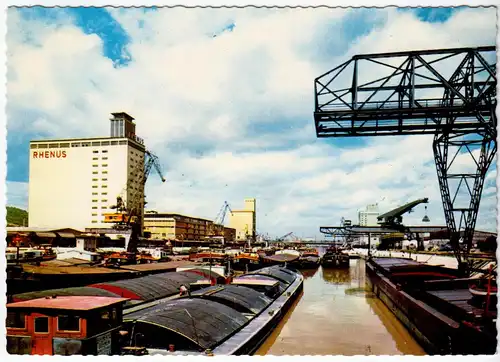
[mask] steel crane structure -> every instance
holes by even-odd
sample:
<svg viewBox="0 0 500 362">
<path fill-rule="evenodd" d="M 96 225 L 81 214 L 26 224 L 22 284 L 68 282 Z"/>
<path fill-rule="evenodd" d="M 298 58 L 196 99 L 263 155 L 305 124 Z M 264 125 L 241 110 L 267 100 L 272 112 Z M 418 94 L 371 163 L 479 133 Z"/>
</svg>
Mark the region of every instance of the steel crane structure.
<svg viewBox="0 0 500 362">
<path fill-rule="evenodd" d="M 233 212 L 230 206 L 227 201 L 224 201 L 224 202 L 216 217 L 209 227 L 208 235 L 213 237 L 214 236 L 224 236 L 224 224 L 226 216 L 228 211 L 232 214 Z"/>
<path fill-rule="evenodd" d="M 138 163 L 134 169 L 128 177 L 127 184 L 121 195 L 117 196 L 116 204 L 111 207 L 117 211 L 115 213 L 105 214 L 105 222 L 114 223 L 113 228 L 121 230 L 131 230 L 130 240 L 127 248 L 127 252 L 136 254 L 138 238 L 142 233 L 142 226 L 141 209 L 146 205 L 145 197 L 142 192 L 152 168 L 154 167 L 160 177 L 161 181 L 166 182 L 162 172 L 158 157 L 146 149 L 145 154 L 145 160 L 144 164 Z M 144 187 L 133 187 L 137 183 Z"/>
<path fill-rule="evenodd" d="M 466 272 L 468 256 L 470 250 L 486 173 L 496 153 L 497 120 L 495 115 L 496 103 L 496 53 L 494 45 L 483 47 L 428 50 L 358 55 L 315 79 L 315 108 L 314 117 L 317 137 L 352 137 L 410 135 L 434 135 L 433 146 L 434 157 L 447 227 L 451 244 L 460 267 Z M 465 159 L 469 161 L 470 170 L 463 169 Z M 460 248 L 460 237 L 464 243 L 464 248 Z"/>
</svg>

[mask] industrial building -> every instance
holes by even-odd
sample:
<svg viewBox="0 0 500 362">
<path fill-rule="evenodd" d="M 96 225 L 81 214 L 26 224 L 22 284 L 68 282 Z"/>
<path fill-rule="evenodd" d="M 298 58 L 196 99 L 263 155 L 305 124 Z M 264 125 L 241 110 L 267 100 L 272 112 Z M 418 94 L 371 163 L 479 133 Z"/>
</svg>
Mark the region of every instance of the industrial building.
<svg viewBox="0 0 500 362">
<path fill-rule="evenodd" d="M 232 210 L 230 214 L 229 223 L 230 227 L 236 229 L 236 240 L 255 240 L 256 234 L 256 198 L 248 198 L 244 200 L 245 207 L 241 210 Z"/>
<path fill-rule="evenodd" d="M 137 209 L 137 214 L 143 221 L 144 205 L 144 186 L 143 179 L 145 155 L 145 148 L 143 140 L 136 136 L 134 118 L 126 113 L 112 113 L 110 121 L 110 137 L 73 139 L 45 140 L 30 141 L 29 182 L 29 226 L 48 228 L 73 228 L 82 231 L 89 227 L 97 228 L 110 226 L 104 222 L 104 214 L 114 212 L 109 208 L 116 203 L 117 196 L 121 196 L 129 208 L 133 207 Z"/>
<path fill-rule="evenodd" d="M 365 210 L 358 211 L 359 226 L 378 226 L 377 219 L 380 213 L 379 214 L 378 204 L 371 204 L 367 205 Z"/>
<path fill-rule="evenodd" d="M 207 238 L 216 236 L 223 237 L 225 241 L 235 241 L 236 231 L 237 230 L 214 224 L 211 220 L 174 213 L 161 213 L 154 211 L 147 211 L 144 215 L 144 233 L 150 233 L 150 238 L 156 240 L 166 240 L 168 239 L 181 241 L 186 240 L 194 241 L 195 240 L 203 240 Z"/>
</svg>

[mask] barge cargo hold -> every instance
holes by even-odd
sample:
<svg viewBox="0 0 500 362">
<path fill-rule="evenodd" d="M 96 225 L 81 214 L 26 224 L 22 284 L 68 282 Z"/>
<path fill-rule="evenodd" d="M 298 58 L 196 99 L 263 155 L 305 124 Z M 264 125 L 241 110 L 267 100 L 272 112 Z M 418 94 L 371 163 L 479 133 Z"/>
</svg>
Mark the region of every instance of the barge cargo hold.
<svg viewBox="0 0 500 362">
<path fill-rule="evenodd" d="M 146 349 L 149 354 L 180 355 L 197 354 L 232 355 L 253 354 L 285 314 L 302 290 L 303 284 L 303 276 L 295 271 L 277 266 L 272 266 L 255 271 L 233 279 L 233 283 L 228 285 L 216 285 L 193 292 L 188 296 L 174 299 L 125 315 L 124 326 L 130 338 L 127 344 Z"/>
<path fill-rule="evenodd" d="M 411 259 L 393 258 L 373 258 L 367 260 L 366 266 L 367 280 L 374 294 L 378 296 L 407 328 L 429 354 L 440 355 L 495 354 L 497 346 L 497 334 L 496 327 L 497 309 L 495 304 L 475 305 L 469 286 L 474 283 L 474 279 L 464 279 L 460 278 L 457 270 L 419 263 Z"/>
</svg>

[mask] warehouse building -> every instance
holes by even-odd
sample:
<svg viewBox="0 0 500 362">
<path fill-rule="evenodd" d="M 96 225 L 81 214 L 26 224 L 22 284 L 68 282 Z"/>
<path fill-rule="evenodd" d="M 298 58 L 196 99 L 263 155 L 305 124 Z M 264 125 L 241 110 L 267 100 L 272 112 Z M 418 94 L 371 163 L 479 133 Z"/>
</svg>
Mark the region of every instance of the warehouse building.
<svg viewBox="0 0 500 362">
<path fill-rule="evenodd" d="M 147 211 L 144 216 L 144 233 L 150 233 L 150 239 L 161 240 L 177 240 L 181 241 L 186 240 L 192 241 L 197 240 L 202 240 L 212 236 L 223 236 L 225 241 L 233 241 L 235 238 L 236 230 L 213 224 L 213 221 L 206 219 L 184 215 L 176 213 L 161 213 L 154 211 Z"/>
<path fill-rule="evenodd" d="M 29 226 L 48 228 L 73 228 L 82 231 L 89 227 L 97 228 L 110 226 L 104 222 L 104 214 L 112 212 L 111 206 L 116 204 L 116 198 L 120 195 L 129 207 L 137 207 L 139 217 L 143 220 L 144 206 L 144 186 L 142 182 L 144 170 L 145 147 L 143 140 L 136 136 L 134 118 L 126 113 L 112 113 L 110 121 L 110 137 L 96 138 L 48 140 L 30 141 L 29 164 Z M 131 184 L 127 190 L 129 175 Z"/>
<path fill-rule="evenodd" d="M 229 223 L 230 227 L 236 230 L 236 240 L 255 240 L 256 234 L 256 198 L 248 198 L 244 200 L 245 207 L 241 210 L 232 210 L 229 219 Z"/>
</svg>

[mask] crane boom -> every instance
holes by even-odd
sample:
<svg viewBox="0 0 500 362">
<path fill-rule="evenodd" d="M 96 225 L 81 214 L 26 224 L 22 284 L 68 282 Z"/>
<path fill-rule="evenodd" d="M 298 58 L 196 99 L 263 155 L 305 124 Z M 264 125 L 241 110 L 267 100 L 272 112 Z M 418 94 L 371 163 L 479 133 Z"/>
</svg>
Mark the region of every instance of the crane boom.
<svg viewBox="0 0 500 362">
<path fill-rule="evenodd" d="M 150 151 L 146 149 L 145 153 L 145 157 L 146 159 L 144 169 L 144 176 L 143 183 L 145 184 L 152 168 L 154 167 L 156 171 L 160 177 L 163 183 L 164 182 L 166 181 L 162 173 L 161 168 L 158 157 Z"/>
<path fill-rule="evenodd" d="M 422 198 L 424 199 L 419 199 L 408 203 L 404 205 L 392 210 L 377 217 L 378 223 L 382 225 L 397 225 L 401 224 L 402 220 L 402 215 L 407 212 L 411 212 L 414 207 L 422 203 L 428 203 L 428 198 Z"/>
</svg>

